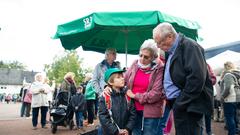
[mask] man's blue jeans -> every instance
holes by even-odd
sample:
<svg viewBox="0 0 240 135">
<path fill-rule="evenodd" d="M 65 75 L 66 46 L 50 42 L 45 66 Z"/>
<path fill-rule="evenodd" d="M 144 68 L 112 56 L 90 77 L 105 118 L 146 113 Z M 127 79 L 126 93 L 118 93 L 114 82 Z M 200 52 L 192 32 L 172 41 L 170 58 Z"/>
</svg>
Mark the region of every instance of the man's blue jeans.
<svg viewBox="0 0 240 135">
<path fill-rule="evenodd" d="M 235 135 L 236 131 L 237 124 L 236 121 L 237 121 L 236 116 L 237 104 L 235 103 L 223 103 L 224 110 L 224 114 L 226 122 L 228 129 L 228 135 Z"/>
<path fill-rule="evenodd" d="M 205 125 L 207 135 L 211 135 L 212 134 L 211 127 L 211 115 L 208 115 L 204 114 L 203 118 Z M 202 127 L 201 130 L 201 135 L 204 135 L 204 132 L 203 134 L 204 130 L 204 127 Z"/>
<path fill-rule="evenodd" d="M 206 133 L 211 133 L 212 132 L 211 129 L 211 115 L 205 115 L 205 121 Z"/>
</svg>

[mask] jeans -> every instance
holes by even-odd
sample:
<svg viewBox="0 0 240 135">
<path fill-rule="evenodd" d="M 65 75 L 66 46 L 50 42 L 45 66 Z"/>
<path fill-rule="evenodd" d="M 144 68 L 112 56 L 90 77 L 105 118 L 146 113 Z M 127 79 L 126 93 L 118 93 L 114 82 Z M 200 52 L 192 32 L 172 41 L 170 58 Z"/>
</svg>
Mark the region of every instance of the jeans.
<svg viewBox="0 0 240 135">
<path fill-rule="evenodd" d="M 98 135 L 103 135 L 103 133 L 102 126 L 100 124 L 98 127 Z"/>
<path fill-rule="evenodd" d="M 26 112 L 26 117 L 30 117 L 31 105 L 31 103 L 25 103 L 26 105 L 26 109 L 25 114 Z"/>
<path fill-rule="evenodd" d="M 158 133 L 159 129 L 158 125 L 160 120 L 160 118 L 144 118 L 143 131 L 143 135 L 159 135 Z"/>
<path fill-rule="evenodd" d="M 236 116 L 237 104 L 235 103 L 223 103 L 224 110 L 224 114 L 226 122 L 226 124 L 228 128 L 228 135 L 235 135 L 236 131 L 237 123 L 236 123 L 237 121 Z"/>
<path fill-rule="evenodd" d="M 136 111 L 137 115 L 135 125 L 132 132 L 132 135 L 143 135 L 143 124 L 142 126 L 143 122 L 143 111 Z"/>
<path fill-rule="evenodd" d="M 78 128 L 83 127 L 83 112 L 75 112 L 76 120 L 76 124 Z"/>
<path fill-rule="evenodd" d="M 43 128 L 46 124 L 46 117 L 48 109 L 48 107 L 46 106 L 42 106 L 40 107 L 32 108 L 32 123 L 33 127 L 36 127 L 38 123 L 38 117 L 39 109 L 41 109 L 41 124 Z"/>
<path fill-rule="evenodd" d="M 165 108 L 164 112 L 163 117 L 160 118 L 158 126 L 159 126 L 158 131 L 158 135 L 163 135 L 163 130 L 166 126 L 167 122 L 168 121 L 171 109 L 170 107 L 166 105 Z"/>
<path fill-rule="evenodd" d="M 22 118 L 25 114 L 26 110 L 26 103 L 24 102 L 22 102 L 21 110 L 20 115 Z"/>
<path fill-rule="evenodd" d="M 211 126 L 211 115 L 206 115 L 206 113 L 203 117 L 203 121 L 204 121 L 207 135 L 212 135 Z M 204 131 L 204 127 L 202 127 L 201 130 L 201 135 L 204 135 L 204 133 L 203 133 Z"/>
<path fill-rule="evenodd" d="M 204 119 L 205 117 L 205 121 L 206 133 L 208 134 L 212 132 L 211 129 L 211 115 L 205 115 Z"/>
</svg>

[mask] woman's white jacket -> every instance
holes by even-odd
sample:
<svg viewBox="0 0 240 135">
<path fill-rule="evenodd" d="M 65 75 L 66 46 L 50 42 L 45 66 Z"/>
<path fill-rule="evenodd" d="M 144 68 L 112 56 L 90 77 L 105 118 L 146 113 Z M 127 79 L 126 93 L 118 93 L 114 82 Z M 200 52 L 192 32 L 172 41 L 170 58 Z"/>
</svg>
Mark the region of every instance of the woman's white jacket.
<svg viewBox="0 0 240 135">
<path fill-rule="evenodd" d="M 37 82 L 37 81 L 33 83 L 30 89 L 32 93 L 32 105 L 31 103 L 32 108 L 34 108 L 44 106 L 49 106 L 47 95 L 49 92 L 49 88 L 44 83 L 40 82 Z"/>
</svg>

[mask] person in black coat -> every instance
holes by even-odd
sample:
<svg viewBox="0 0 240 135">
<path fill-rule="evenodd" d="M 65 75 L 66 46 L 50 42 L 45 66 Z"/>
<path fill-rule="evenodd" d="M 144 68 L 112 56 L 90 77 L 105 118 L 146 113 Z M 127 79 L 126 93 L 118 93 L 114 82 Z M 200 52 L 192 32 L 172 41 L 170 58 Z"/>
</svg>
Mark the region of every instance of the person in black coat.
<svg viewBox="0 0 240 135">
<path fill-rule="evenodd" d="M 124 80 L 122 72 L 124 71 L 117 68 L 110 68 L 112 69 L 108 69 L 105 73 L 105 80 L 108 84 L 108 86 L 112 88 L 112 92 L 110 96 L 108 95 L 101 96 L 99 100 L 99 119 L 102 126 L 103 132 L 104 135 L 130 135 L 135 123 L 136 117 L 136 110 L 134 106 L 133 100 L 128 101 L 127 97 L 126 96 L 126 90 L 127 90 L 124 86 Z"/>
<path fill-rule="evenodd" d="M 169 23 L 160 23 L 153 31 L 153 37 L 158 47 L 167 53 L 167 57 L 165 66 L 163 84 L 166 95 L 168 101 L 171 105 L 173 110 L 174 116 L 174 121 L 176 133 L 178 135 L 201 135 L 202 119 L 204 114 L 211 115 L 213 103 L 213 86 L 209 76 L 207 68 L 207 64 L 204 55 L 204 49 L 195 41 L 191 39 L 186 37 L 180 33 L 177 33 L 173 26 Z"/>
</svg>

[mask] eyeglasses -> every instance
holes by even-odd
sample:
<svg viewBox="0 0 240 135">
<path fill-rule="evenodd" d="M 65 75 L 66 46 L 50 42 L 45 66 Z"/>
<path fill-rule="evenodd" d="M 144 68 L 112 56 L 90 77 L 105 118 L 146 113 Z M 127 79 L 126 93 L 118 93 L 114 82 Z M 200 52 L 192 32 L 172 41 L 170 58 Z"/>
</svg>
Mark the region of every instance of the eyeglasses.
<svg viewBox="0 0 240 135">
<path fill-rule="evenodd" d="M 151 58 L 150 56 L 142 55 L 144 54 L 139 54 L 139 57 L 143 57 L 143 59 L 147 60 Z"/>
<path fill-rule="evenodd" d="M 162 40 L 155 42 L 158 44 L 156 45 L 160 45 L 164 44 L 167 38 L 163 38 L 165 39 L 160 39 Z"/>
</svg>

